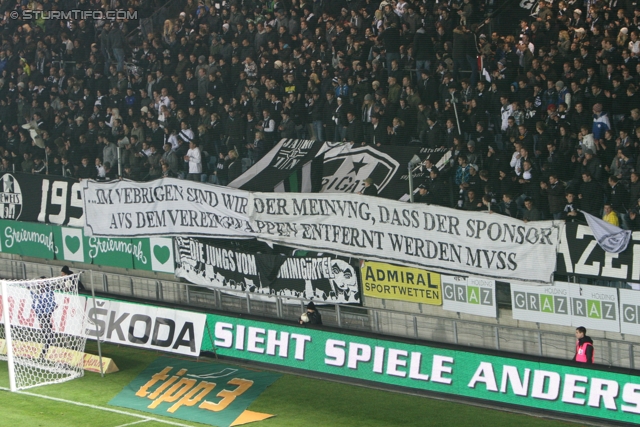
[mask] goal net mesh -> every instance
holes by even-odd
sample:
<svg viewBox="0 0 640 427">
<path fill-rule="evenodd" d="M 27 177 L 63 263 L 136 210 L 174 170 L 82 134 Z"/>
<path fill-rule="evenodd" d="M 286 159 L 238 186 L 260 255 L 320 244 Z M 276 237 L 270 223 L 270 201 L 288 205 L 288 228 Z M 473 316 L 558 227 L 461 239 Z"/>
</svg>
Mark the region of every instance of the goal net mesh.
<svg viewBox="0 0 640 427">
<path fill-rule="evenodd" d="M 78 283 L 79 275 L 74 275 L 23 281 L 15 281 L 7 280 L 0 289 L 1 294 L 5 289 L 7 294 L 0 299 L 2 312 L 0 330 L 0 359 L 11 361 L 7 356 L 10 345 L 13 355 L 13 373 L 10 365 L 9 372 L 17 390 L 27 389 L 32 387 L 63 382 L 83 376 L 84 372 L 85 326 L 85 298 L 78 295 Z M 5 301 L 9 308 L 6 313 Z M 8 324 L 4 321 L 8 314 Z"/>
</svg>

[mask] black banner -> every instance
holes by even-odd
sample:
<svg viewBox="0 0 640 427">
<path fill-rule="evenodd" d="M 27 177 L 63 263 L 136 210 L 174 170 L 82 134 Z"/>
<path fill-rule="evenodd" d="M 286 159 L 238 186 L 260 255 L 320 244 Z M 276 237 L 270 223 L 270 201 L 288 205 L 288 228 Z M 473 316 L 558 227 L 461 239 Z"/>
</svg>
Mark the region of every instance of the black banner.
<svg viewBox="0 0 640 427">
<path fill-rule="evenodd" d="M 623 252 L 617 254 L 605 252 L 597 243 L 588 225 L 567 222 L 565 230 L 565 238 L 561 240 L 558 250 L 556 273 L 562 275 L 570 275 L 587 276 L 599 279 L 636 282 L 640 281 L 640 263 L 634 261 L 634 248 L 640 248 L 640 232 L 634 232 L 627 249 Z"/>
<path fill-rule="evenodd" d="M 210 244 L 198 239 L 175 237 L 176 276 L 183 278 L 194 284 L 206 287 L 232 291 L 247 291 L 260 294 L 302 298 L 320 303 L 325 302 L 339 304 L 350 303 L 357 304 L 361 302 L 358 274 L 359 264 L 357 260 L 329 255 L 303 252 L 304 256 L 288 256 L 277 254 L 254 253 Z M 298 303 L 294 300 L 289 301 L 283 302 Z"/>
<path fill-rule="evenodd" d="M 323 144 L 313 140 L 289 139 L 282 139 L 273 149 L 243 174 L 228 185 L 232 187 L 249 191 L 270 192 L 318 192 L 320 188 L 322 168 L 322 156 L 316 156 Z"/>
<path fill-rule="evenodd" d="M 364 180 L 371 177 L 380 197 L 398 200 L 409 192 L 408 181 L 408 165 L 415 155 L 422 161 L 429 157 L 433 164 L 441 168 L 450 157 L 450 151 L 444 148 L 433 149 L 410 146 L 383 146 L 379 147 L 367 146 L 351 146 L 347 144 L 337 145 L 333 143 L 326 143 L 321 151 L 324 155 L 322 187 L 321 192 L 358 193 L 364 189 Z M 427 175 L 421 167 L 413 171 L 416 187 Z"/>
<path fill-rule="evenodd" d="M 76 180 L 68 178 L 18 173 L 14 174 L 5 173 L 0 176 L 0 218 L 6 219 L 81 227 L 85 226 L 84 219 L 81 184 Z"/>
</svg>

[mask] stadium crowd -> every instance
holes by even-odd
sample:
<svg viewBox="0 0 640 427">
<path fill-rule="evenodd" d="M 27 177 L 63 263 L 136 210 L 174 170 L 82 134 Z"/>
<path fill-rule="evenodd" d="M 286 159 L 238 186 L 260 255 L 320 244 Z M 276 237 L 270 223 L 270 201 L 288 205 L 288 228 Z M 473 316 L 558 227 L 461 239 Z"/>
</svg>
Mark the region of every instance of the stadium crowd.
<svg viewBox="0 0 640 427">
<path fill-rule="evenodd" d="M 469 210 L 490 210 L 529 221 L 552 219 L 580 220 L 580 209 L 628 229 L 640 230 L 638 203 L 640 195 L 640 5 L 633 1 L 539 1 L 530 17 L 521 21 L 517 30 L 502 35 L 484 13 L 485 4 L 474 0 L 432 2 L 357 0 L 247 0 L 222 3 L 188 0 L 182 12 L 155 32 L 138 35 L 136 20 L 16 20 L 11 12 L 27 10 L 118 9 L 150 13 L 161 4 L 142 1 L 3 0 L 1 6 L 0 86 L 1 170 L 88 178 L 145 180 L 168 176 L 226 185 L 259 159 L 281 138 L 305 138 L 362 145 L 414 145 L 449 148 L 453 154 L 448 166 L 439 171 L 427 160 L 422 166 L 430 177 L 418 187 L 417 201 Z"/>
</svg>

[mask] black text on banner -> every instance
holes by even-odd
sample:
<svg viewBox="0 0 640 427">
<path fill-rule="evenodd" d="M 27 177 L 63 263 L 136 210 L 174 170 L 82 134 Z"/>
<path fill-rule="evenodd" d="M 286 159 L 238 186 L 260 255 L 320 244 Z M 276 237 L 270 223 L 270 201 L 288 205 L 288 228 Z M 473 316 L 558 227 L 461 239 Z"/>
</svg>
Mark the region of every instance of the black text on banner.
<svg viewBox="0 0 640 427">
<path fill-rule="evenodd" d="M 414 205 L 372 197 L 355 197 L 345 194 L 322 194 L 305 196 L 288 194 L 270 195 L 253 193 L 252 225 L 261 240 L 319 251 L 324 250 L 343 255 L 360 256 L 376 261 L 399 263 L 405 265 L 499 278 L 509 278 L 549 283 L 555 268 L 555 253 L 563 223 L 551 221 L 525 222 L 494 214 L 462 211 L 433 206 Z"/>
<path fill-rule="evenodd" d="M 203 337 L 206 318 L 205 314 L 190 312 L 179 310 L 108 300 L 96 300 L 96 304 L 86 303 L 86 315 L 88 320 L 86 328 L 87 338 L 94 339 L 98 336 L 104 342 L 114 343 L 191 356 L 199 356 Z"/>
<path fill-rule="evenodd" d="M 248 218 L 249 192 L 176 179 L 168 178 L 143 183 L 128 181 L 120 181 L 108 183 L 99 183 L 91 181 L 84 181 L 83 193 L 86 216 L 85 235 L 132 237 L 140 236 L 177 235 L 212 236 L 224 238 L 252 237 L 253 233 Z"/>
</svg>

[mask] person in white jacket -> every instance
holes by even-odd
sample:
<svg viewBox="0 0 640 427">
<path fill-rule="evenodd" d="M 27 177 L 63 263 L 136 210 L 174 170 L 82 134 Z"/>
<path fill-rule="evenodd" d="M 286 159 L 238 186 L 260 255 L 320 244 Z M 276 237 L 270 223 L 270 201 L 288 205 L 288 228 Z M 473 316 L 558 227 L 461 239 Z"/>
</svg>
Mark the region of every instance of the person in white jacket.
<svg viewBox="0 0 640 427">
<path fill-rule="evenodd" d="M 201 151 L 196 141 L 192 140 L 189 144 L 189 149 L 184 157 L 184 160 L 187 161 L 189 166 L 187 178 L 189 180 L 200 182 L 202 171 L 202 158 Z"/>
</svg>

